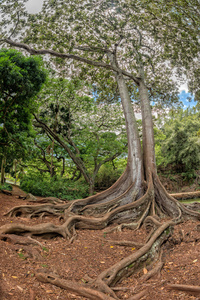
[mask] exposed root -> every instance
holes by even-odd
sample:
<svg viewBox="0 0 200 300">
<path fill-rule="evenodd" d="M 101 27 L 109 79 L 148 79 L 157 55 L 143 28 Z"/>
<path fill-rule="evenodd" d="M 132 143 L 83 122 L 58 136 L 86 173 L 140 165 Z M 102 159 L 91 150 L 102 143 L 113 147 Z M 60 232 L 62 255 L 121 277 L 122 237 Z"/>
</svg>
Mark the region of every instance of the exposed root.
<svg viewBox="0 0 200 300">
<path fill-rule="evenodd" d="M 54 197 L 45 197 L 47 198 L 32 200 L 30 198 L 29 202 L 40 203 L 56 204 L 63 204 L 69 201 L 65 200 L 62 200 L 58 198 Z"/>
<path fill-rule="evenodd" d="M 11 248 L 12 249 L 17 252 L 22 259 L 32 258 L 35 260 L 41 260 L 42 258 L 41 253 L 40 255 L 41 250 L 38 248 L 38 244 L 43 250 L 43 245 L 39 242 L 33 239 L 28 236 L 28 237 L 19 236 L 15 235 L 5 235 L 1 234 L 0 236 L 0 240 L 7 242 L 12 245 Z"/>
<path fill-rule="evenodd" d="M 1 191 L 2 193 L 7 195 L 12 196 L 12 192 L 6 190 L 0 189 L 0 193 Z"/>
<path fill-rule="evenodd" d="M 191 199 L 200 198 L 200 191 L 196 191 L 194 192 L 190 192 L 180 193 L 170 194 L 171 196 L 177 200 L 182 200 Z"/>
<path fill-rule="evenodd" d="M 168 238 L 171 233 L 168 227 L 174 225 L 173 221 L 168 221 L 160 226 L 154 233 L 150 240 L 141 248 L 136 252 L 125 258 L 100 274 L 97 279 L 97 281 L 100 279 L 105 281 L 106 284 L 110 286 L 110 285 L 114 285 L 124 277 L 129 276 L 133 273 L 139 268 L 140 269 L 142 264 L 147 260 L 147 259 L 152 260 L 158 251 L 158 250 L 164 241 Z"/>
<path fill-rule="evenodd" d="M 122 225 L 117 225 L 116 230 L 121 230 L 125 227 L 136 229 L 142 225 L 148 215 L 156 216 L 156 214 L 172 217 L 176 223 L 180 222 L 184 217 L 191 218 L 200 219 L 200 213 L 192 210 L 180 203 L 170 195 L 169 195 L 160 182 L 156 174 L 149 177 L 148 188 L 145 194 L 137 200 L 138 192 L 133 183 L 124 191 L 122 188 L 122 194 L 119 195 L 119 190 L 116 194 L 113 188 L 105 194 L 108 196 L 104 199 L 102 197 L 102 193 L 83 199 L 76 200 L 62 204 L 55 204 L 27 205 L 15 207 L 5 214 L 5 215 L 13 217 L 25 216 L 30 218 L 37 217 L 43 217 L 48 215 L 55 216 L 66 221 L 70 218 L 71 215 L 81 215 L 87 217 L 92 217 L 96 220 L 97 218 L 104 223 L 104 217 L 108 215 L 108 222 L 101 226 L 91 227 L 85 224 L 89 222 L 81 222 L 75 218 L 79 224 L 75 226 L 79 228 L 98 229 L 103 228 L 111 223 L 124 224 Z M 117 197 L 109 198 L 112 196 L 117 195 Z"/>
<path fill-rule="evenodd" d="M 115 293 L 114 286 L 123 279 L 140 270 L 145 266 L 150 265 L 158 258 L 161 246 L 168 239 L 172 232 L 172 227 L 184 218 L 193 218 L 200 219 L 200 213 L 189 209 L 167 193 L 156 175 L 149 176 L 147 191 L 142 196 L 138 198 L 139 193 L 128 178 L 128 172 L 122 181 L 123 188 L 120 190 L 116 184 L 112 188 L 105 192 L 83 199 L 76 200 L 68 203 L 60 204 L 24 205 L 16 207 L 9 211 L 6 215 L 13 216 L 43 217 L 47 215 L 54 215 L 63 219 L 63 224 L 59 225 L 54 225 L 50 223 L 45 223 L 32 226 L 20 224 L 8 224 L 0 227 L 0 234 L 9 234 L 13 233 L 21 235 L 27 234 L 31 235 L 60 235 L 64 238 L 68 238 L 72 243 L 76 236 L 76 229 L 103 229 L 112 224 L 118 224 L 111 231 L 125 228 L 138 229 L 143 223 L 149 234 L 145 244 L 138 244 L 134 242 L 124 241 L 111 241 L 115 244 L 129 246 L 137 248 L 138 250 L 101 273 L 95 280 L 90 279 L 86 286 L 66 280 L 60 278 L 54 274 L 49 274 L 38 271 L 36 276 L 38 280 L 56 285 L 89 299 L 110 300 L 118 299 Z M 142 277 L 141 281 L 147 280 L 161 271 L 163 264 L 160 260 L 155 267 Z M 143 297 L 147 291 L 143 291 L 129 299 L 139 299 Z M 158 216 L 163 215 L 170 220 L 162 224 Z M 33 243 L 33 240 L 29 238 Z"/>
<path fill-rule="evenodd" d="M 126 191 L 119 196 L 117 197 L 102 203 L 97 203 L 84 206 L 80 211 L 83 214 L 87 216 L 91 216 L 89 215 L 96 216 L 101 216 L 106 212 L 108 212 L 117 207 L 121 205 L 127 204 L 128 201 L 129 203 L 131 198 L 133 203 L 134 202 L 136 198 L 137 194 L 137 191 L 135 191 L 134 184 L 134 182 Z M 72 206 L 71 209 L 73 212 Z"/>
<path fill-rule="evenodd" d="M 194 202 L 192 203 L 184 204 L 186 208 L 190 209 L 188 210 L 196 211 L 200 211 L 200 203 L 198 202 Z"/>
<path fill-rule="evenodd" d="M 139 223 L 130 223 L 126 224 L 124 223 L 119 225 L 118 225 L 109 230 L 108 230 L 104 233 L 108 234 L 111 233 L 115 231 L 119 232 L 123 232 L 121 231 L 125 228 L 133 229 L 132 230 L 137 228 L 138 224 Z"/>
<path fill-rule="evenodd" d="M 163 267 L 164 263 L 162 262 L 158 262 L 156 266 L 146 274 L 142 276 L 141 281 L 146 281 L 153 277 L 154 276 L 158 274 L 160 277 L 160 272 Z"/>
<path fill-rule="evenodd" d="M 189 293 L 195 294 L 196 295 L 200 295 L 200 286 L 193 286 L 185 285 L 175 284 L 171 284 L 173 285 L 168 285 L 167 288 L 169 289 L 183 291 Z"/>
<path fill-rule="evenodd" d="M 66 231 L 64 227 L 62 226 L 57 226 L 50 223 L 39 224 L 34 226 L 32 226 L 21 224 L 17 224 L 11 223 L 13 224 L 7 224 L 0 227 L 0 234 L 7 234 L 11 233 L 22 234 L 28 233 L 31 235 L 40 235 L 47 234 L 51 233 L 63 236 L 65 239 L 66 237 Z"/>
<path fill-rule="evenodd" d="M 68 208 L 69 206 L 69 204 L 56 205 L 46 204 L 42 204 L 40 205 L 27 205 L 17 206 L 8 211 L 5 215 L 4 213 L 5 216 L 14 217 L 24 216 L 29 218 L 38 216 L 41 214 L 45 213 L 45 212 L 52 215 L 60 215 L 64 214 L 64 210 Z"/>
<path fill-rule="evenodd" d="M 15 235 L 11 234 L 13 235 L 5 234 L 0 234 L 0 240 L 5 241 L 7 242 L 16 245 L 14 244 L 23 245 L 21 246 L 26 245 L 38 245 L 43 248 L 43 246 L 40 242 L 35 240 L 30 237 L 26 237 Z"/>
<path fill-rule="evenodd" d="M 133 247 L 137 249 L 139 249 L 144 246 L 144 244 L 135 242 L 133 241 L 122 241 L 124 240 L 120 241 L 110 240 L 105 240 L 105 241 L 113 244 L 116 245 L 128 247 Z"/>
<path fill-rule="evenodd" d="M 168 238 L 171 232 L 169 228 L 175 224 L 171 221 L 168 221 L 160 226 L 154 233 L 148 243 L 142 246 L 138 251 L 123 259 L 111 267 L 104 271 L 98 276 L 96 280 L 89 279 L 89 283 L 85 286 L 69 281 L 60 278 L 54 274 L 48 274 L 40 271 L 36 273 L 36 277 L 39 281 L 46 282 L 56 285 L 69 291 L 88 298 L 89 299 L 98 299 L 102 300 L 105 299 L 109 300 L 118 299 L 118 298 L 114 292 L 115 288 L 114 287 L 116 283 L 120 281 L 124 278 L 128 276 L 141 269 L 144 263 L 146 265 L 147 261 L 150 263 L 158 254 L 160 248 L 164 241 Z M 146 294 L 146 290 L 137 294 L 129 299 L 140 299 Z M 160 268 L 161 266 L 154 268 L 154 272 Z M 153 271 L 150 271 L 148 276 L 153 275 Z"/>
<path fill-rule="evenodd" d="M 147 281 L 148 280 L 154 276 L 158 274 L 159 278 L 160 277 L 160 273 L 162 268 L 163 268 L 164 262 L 162 262 L 162 255 L 163 251 L 161 250 L 159 257 L 159 261 L 157 263 L 148 273 L 143 275 L 140 279 L 141 282 Z"/>
<path fill-rule="evenodd" d="M 145 210 L 141 217 L 138 221 L 137 224 L 138 222 L 137 228 L 136 226 L 136 230 L 140 228 L 141 225 L 148 215 L 151 204 L 151 202 L 149 202 L 146 209 Z"/>
<path fill-rule="evenodd" d="M 148 293 L 146 289 L 142 291 L 129 298 L 128 300 L 141 300 L 146 294 L 147 296 L 147 292 Z"/>
<path fill-rule="evenodd" d="M 38 280 L 45 283 L 50 283 L 57 286 L 79 295 L 79 296 L 83 296 L 93 300 L 110 300 L 119 299 L 116 297 L 114 298 L 103 293 L 99 291 L 92 288 L 85 287 L 77 283 L 59 278 L 58 276 L 52 273 L 50 273 L 50 274 L 39 271 L 35 273 L 35 275 Z"/>
</svg>

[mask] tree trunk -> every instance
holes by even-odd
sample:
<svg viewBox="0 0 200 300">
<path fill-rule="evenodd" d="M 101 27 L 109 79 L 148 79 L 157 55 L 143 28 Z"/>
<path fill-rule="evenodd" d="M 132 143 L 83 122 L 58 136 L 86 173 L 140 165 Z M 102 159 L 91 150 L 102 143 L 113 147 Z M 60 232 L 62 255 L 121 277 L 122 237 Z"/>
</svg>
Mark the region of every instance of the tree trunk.
<svg viewBox="0 0 200 300">
<path fill-rule="evenodd" d="M 61 175 L 62 178 L 65 172 L 65 158 L 64 157 L 60 158 L 62 159 L 62 168 L 60 176 Z"/>
<path fill-rule="evenodd" d="M 17 177 L 17 161 L 15 158 L 14 162 L 14 166 L 15 178 L 15 183 L 16 185 Z"/>
<path fill-rule="evenodd" d="M 6 159 L 5 157 L 2 157 L 1 168 L 1 184 L 4 184 L 5 182 L 5 173 Z"/>
<path fill-rule="evenodd" d="M 55 140 L 53 139 L 52 143 L 51 158 L 50 174 L 51 177 L 55 176 L 54 175 L 54 171 L 53 160 L 54 148 Z"/>
<path fill-rule="evenodd" d="M 133 105 L 131 101 L 127 87 L 122 73 L 117 73 L 116 78 L 117 82 L 122 103 L 123 110 L 125 118 L 126 125 L 126 129 L 128 141 L 128 166 L 130 170 L 131 182 L 135 182 L 135 186 L 139 193 L 141 186 L 143 179 L 143 172 L 142 163 L 141 146 L 138 129 L 136 120 L 133 109 Z"/>
<path fill-rule="evenodd" d="M 143 146 L 143 153 L 144 173 L 145 179 L 148 180 L 148 177 L 150 173 L 157 173 L 155 154 L 154 139 L 153 125 L 151 107 L 147 88 L 144 81 L 144 71 L 142 68 L 141 74 L 141 78 L 139 82 L 139 93 L 141 106 L 142 120 L 142 130 L 143 138 L 142 136 Z"/>
</svg>

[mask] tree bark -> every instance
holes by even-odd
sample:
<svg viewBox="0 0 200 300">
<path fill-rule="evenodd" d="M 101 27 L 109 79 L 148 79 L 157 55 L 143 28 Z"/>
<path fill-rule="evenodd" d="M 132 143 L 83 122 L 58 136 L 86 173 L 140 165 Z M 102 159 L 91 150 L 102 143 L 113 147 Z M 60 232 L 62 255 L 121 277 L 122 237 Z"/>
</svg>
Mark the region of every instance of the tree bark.
<svg viewBox="0 0 200 300">
<path fill-rule="evenodd" d="M 149 97 L 147 88 L 145 84 L 144 77 L 144 68 L 142 65 L 140 73 L 141 77 L 141 78 L 139 82 L 139 93 L 141 106 L 142 120 L 142 130 L 143 138 L 142 136 L 143 148 L 143 155 L 144 169 L 144 173 L 145 179 L 149 180 L 148 179 L 148 175 L 152 173 L 157 174 L 156 162 L 155 155 L 154 138 L 153 125 L 152 115 Z"/>
<path fill-rule="evenodd" d="M 125 81 L 122 73 L 121 72 L 117 74 L 116 73 L 116 78 L 118 86 L 124 114 L 125 118 L 126 125 L 126 129 L 128 141 L 128 165 L 130 169 L 130 174 L 132 182 L 135 182 L 135 186 L 138 191 L 139 192 L 143 178 L 142 170 L 143 172 L 142 164 L 141 147 L 138 129 L 136 119 L 134 114 L 133 107 Z"/>
<path fill-rule="evenodd" d="M 1 165 L 1 184 L 4 184 L 5 182 L 5 171 L 6 159 L 3 155 Z"/>
</svg>

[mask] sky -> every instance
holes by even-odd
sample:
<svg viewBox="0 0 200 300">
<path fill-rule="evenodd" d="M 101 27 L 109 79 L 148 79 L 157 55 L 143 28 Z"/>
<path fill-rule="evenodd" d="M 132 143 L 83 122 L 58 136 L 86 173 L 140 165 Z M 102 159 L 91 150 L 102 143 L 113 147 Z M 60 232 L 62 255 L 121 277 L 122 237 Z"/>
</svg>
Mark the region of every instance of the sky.
<svg viewBox="0 0 200 300">
<path fill-rule="evenodd" d="M 182 100 L 184 107 L 184 108 L 191 107 L 195 106 L 195 102 L 193 100 L 190 102 L 188 102 L 187 97 L 190 96 L 191 96 L 188 92 L 188 88 L 186 83 L 184 84 L 182 84 L 179 89 L 180 91 L 180 95 L 179 97 L 181 102 Z M 43 1 L 44 0 L 29 0 L 26 5 L 27 9 L 30 13 L 36 13 L 40 11 L 42 7 Z"/>
<path fill-rule="evenodd" d="M 42 7 L 43 1 L 44 0 L 29 0 L 26 5 L 27 9 L 30 13 L 36 13 L 40 11 Z"/>
</svg>

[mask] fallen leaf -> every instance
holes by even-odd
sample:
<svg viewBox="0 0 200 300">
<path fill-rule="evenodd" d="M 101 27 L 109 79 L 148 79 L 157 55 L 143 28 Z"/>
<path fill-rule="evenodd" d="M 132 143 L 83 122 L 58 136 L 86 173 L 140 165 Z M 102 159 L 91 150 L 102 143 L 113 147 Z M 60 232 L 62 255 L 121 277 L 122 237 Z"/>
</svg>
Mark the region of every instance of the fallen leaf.
<svg viewBox="0 0 200 300">
<path fill-rule="evenodd" d="M 12 276 L 12 278 L 16 278 L 15 279 L 19 277 L 16 276 Z"/>
<path fill-rule="evenodd" d="M 143 273 L 146 274 L 148 273 L 148 270 L 145 268 L 143 268 Z"/>
</svg>

